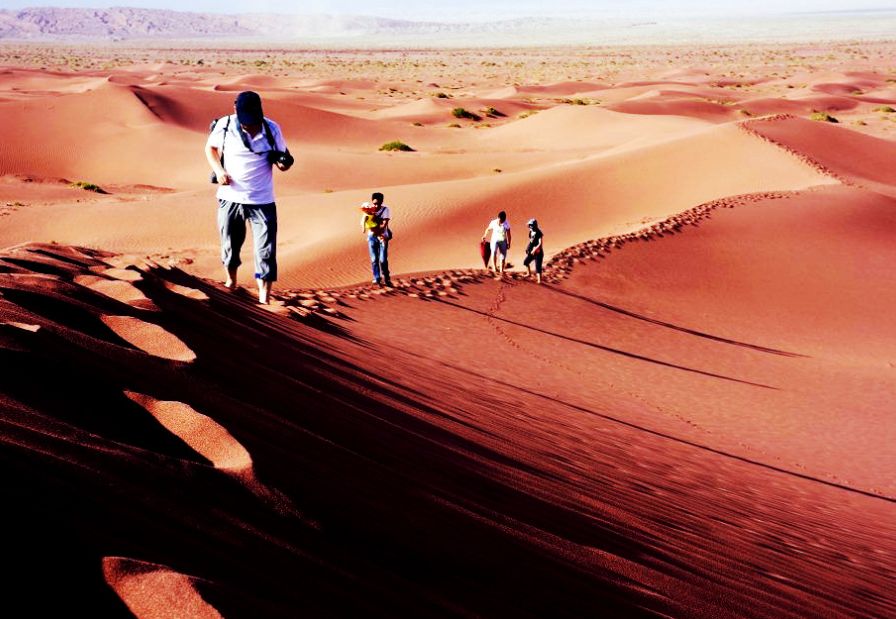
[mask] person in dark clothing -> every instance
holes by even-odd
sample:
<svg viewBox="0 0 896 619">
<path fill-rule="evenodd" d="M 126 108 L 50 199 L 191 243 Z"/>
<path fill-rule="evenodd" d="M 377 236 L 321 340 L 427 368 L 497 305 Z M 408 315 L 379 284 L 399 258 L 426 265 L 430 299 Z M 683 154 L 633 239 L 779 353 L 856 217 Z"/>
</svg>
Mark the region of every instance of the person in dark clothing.
<svg viewBox="0 0 896 619">
<path fill-rule="evenodd" d="M 523 263 L 527 270 L 527 274 L 530 278 L 532 274 L 531 263 L 535 263 L 536 280 L 538 284 L 542 284 L 542 273 L 544 253 L 543 246 L 543 233 L 538 226 L 537 220 L 533 218 L 528 221 L 529 239 L 526 250 L 526 256 Z"/>
</svg>

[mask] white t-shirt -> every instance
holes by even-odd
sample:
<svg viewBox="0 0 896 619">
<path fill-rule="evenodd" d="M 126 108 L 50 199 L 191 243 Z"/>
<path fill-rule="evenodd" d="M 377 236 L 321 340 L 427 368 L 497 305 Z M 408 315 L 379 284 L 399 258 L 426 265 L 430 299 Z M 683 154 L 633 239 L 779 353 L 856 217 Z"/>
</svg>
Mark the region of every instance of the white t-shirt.
<svg viewBox="0 0 896 619">
<path fill-rule="evenodd" d="M 505 221 L 502 225 L 497 218 L 490 222 L 488 229 L 491 230 L 491 243 L 495 243 L 505 241 L 507 240 L 507 233 L 510 229 L 510 225 L 508 221 Z"/>
<path fill-rule="evenodd" d="M 224 147 L 224 168 L 231 178 L 230 185 L 219 185 L 216 198 L 244 204 L 267 204 L 274 201 L 272 165 L 267 160 L 267 152 L 271 150 L 264 124 L 261 132 L 254 137 L 245 136 L 252 150 L 246 148 L 240 135 L 242 130 L 236 115 L 231 115 L 228 128 L 227 116 L 220 119 L 208 137 L 207 145 L 218 148 L 219 154 Z M 277 150 L 286 151 L 286 146 L 279 125 L 275 122 L 266 118 L 267 123 L 271 130 Z M 226 144 L 224 136 L 225 127 L 227 127 Z"/>
<path fill-rule="evenodd" d="M 389 207 L 385 205 L 381 205 L 379 210 L 377 211 L 376 216 L 381 220 L 391 220 L 391 213 Z M 362 225 L 368 215 L 363 214 L 361 219 Z M 371 236 L 373 234 L 373 230 L 367 229 L 368 236 Z"/>
</svg>

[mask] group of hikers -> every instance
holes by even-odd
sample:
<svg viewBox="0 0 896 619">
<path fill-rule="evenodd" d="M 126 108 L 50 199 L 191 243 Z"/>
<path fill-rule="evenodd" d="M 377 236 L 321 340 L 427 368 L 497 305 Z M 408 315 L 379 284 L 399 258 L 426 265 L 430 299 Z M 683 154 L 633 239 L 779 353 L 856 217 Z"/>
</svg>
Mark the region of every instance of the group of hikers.
<svg viewBox="0 0 896 619">
<path fill-rule="evenodd" d="M 497 277 L 503 277 L 507 262 L 507 256 L 511 245 L 512 235 L 506 212 L 502 210 L 498 213 L 498 217 L 489 223 L 482 236 L 482 256 L 487 267 L 489 255 L 493 262 L 493 267 Z M 537 283 L 542 284 L 543 256 L 543 234 L 536 219 L 532 218 L 527 222 L 528 230 L 528 243 L 525 251 L 526 257 L 523 263 L 527 270 L 527 274 L 531 277 L 532 273 L 531 267 L 534 261 L 536 279 Z"/>
<path fill-rule="evenodd" d="M 287 148 L 281 129 L 276 122 L 264 116 L 260 95 L 247 90 L 236 96 L 233 114 L 213 120 L 205 148 L 206 158 L 212 170 L 211 182 L 218 184 L 217 197 L 218 201 L 217 222 L 221 240 L 221 255 L 226 274 L 225 287 L 236 289 L 237 268 L 241 265 L 240 252 L 246 236 L 247 221 L 251 226 L 254 244 L 255 270 L 259 304 L 269 304 L 272 283 L 277 280 L 276 240 L 277 234 L 277 218 L 273 187 L 273 166 L 284 172 L 293 165 L 294 159 Z M 370 201 L 362 204 L 361 228 L 367 239 L 374 285 L 392 287 L 388 261 L 388 247 L 393 235 L 390 225 L 391 213 L 382 193 L 374 192 Z M 511 232 L 506 213 L 502 210 L 485 230 L 482 238 L 486 267 L 490 256 L 496 277 L 503 277 L 511 242 Z M 529 237 L 524 264 L 530 277 L 534 263 L 537 282 L 541 283 L 543 259 L 543 234 L 534 218 L 528 221 Z"/>
</svg>

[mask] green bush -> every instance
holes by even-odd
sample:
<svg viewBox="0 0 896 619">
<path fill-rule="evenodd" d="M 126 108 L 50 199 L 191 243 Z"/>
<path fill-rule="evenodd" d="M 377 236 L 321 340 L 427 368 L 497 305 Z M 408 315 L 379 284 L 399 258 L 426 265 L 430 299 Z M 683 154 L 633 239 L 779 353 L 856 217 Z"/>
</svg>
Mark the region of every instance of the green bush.
<svg viewBox="0 0 896 619">
<path fill-rule="evenodd" d="M 408 145 L 400 141 L 396 140 L 384 144 L 378 149 L 381 151 L 397 151 L 412 152 L 415 150 Z"/>
<path fill-rule="evenodd" d="M 89 191 L 91 191 L 102 194 L 106 194 L 109 193 L 100 187 L 93 183 L 82 181 L 77 181 L 70 184 L 71 187 L 76 188 L 80 188 Z"/>
<path fill-rule="evenodd" d="M 453 117 L 458 118 L 464 118 L 476 121 L 478 121 L 482 119 L 476 114 L 469 111 L 462 107 L 457 107 L 452 110 Z"/>
<path fill-rule="evenodd" d="M 483 109 L 482 113 L 490 117 L 503 117 L 506 115 L 495 108 L 490 106 Z"/>
<path fill-rule="evenodd" d="M 890 106 L 880 106 L 876 108 L 872 111 L 883 113 L 892 113 L 896 112 L 896 109 Z"/>
<path fill-rule="evenodd" d="M 836 123 L 840 122 L 834 117 L 824 112 L 814 112 L 810 117 L 811 120 L 825 122 Z"/>
</svg>

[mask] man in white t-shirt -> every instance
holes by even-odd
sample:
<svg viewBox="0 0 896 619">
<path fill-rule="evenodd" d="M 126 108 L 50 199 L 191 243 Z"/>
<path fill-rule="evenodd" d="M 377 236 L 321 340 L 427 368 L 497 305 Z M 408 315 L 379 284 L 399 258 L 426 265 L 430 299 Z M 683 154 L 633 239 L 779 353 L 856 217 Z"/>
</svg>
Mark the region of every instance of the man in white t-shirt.
<svg viewBox="0 0 896 619">
<path fill-rule="evenodd" d="M 361 208 L 363 214 L 361 220 L 362 232 L 367 235 L 368 246 L 373 278 L 373 283 L 382 286 L 392 287 L 388 262 L 388 247 L 392 234 L 389 225 L 391 214 L 389 207 L 383 204 L 384 197 L 382 193 L 376 192 L 371 195 L 371 202 L 365 202 Z"/>
<path fill-rule="evenodd" d="M 234 102 L 235 114 L 218 119 L 214 124 L 205 147 L 206 158 L 214 173 L 213 181 L 219 185 L 217 196 L 219 204 L 217 218 L 222 247 L 222 260 L 227 274 L 225 284 L 229 288 L 236 288 L 237 270 L 241 263 L 240 250 L 245 239 L 247 222 L 251 223 L 254 245 L 255 273 L 259 294 L 259 303 L 268 304 L 272 284 L 277 278 L 276 246 L 277 224 L 276 205 L 274 201 L 272 165 L 285 172 L 293 163 L 278 123 L 264 117 L 260 97 L 256 92 L 247 91 L 239 94 Z"/>
<path fill-rule="evenodd" d="M 506 266 L 506 257 L 511 244 L 511 235 L 510 228 L 505 211 L 500 211 L 497 218 L 491 221 L 483 233 L 482 240 L 485 241 L 490 233 L 491 252 L 495 271 L 497 276 L 502 277 Z M 499 252 L 500 254 L 500 268 L 499 265 Z"/>
</svg>

